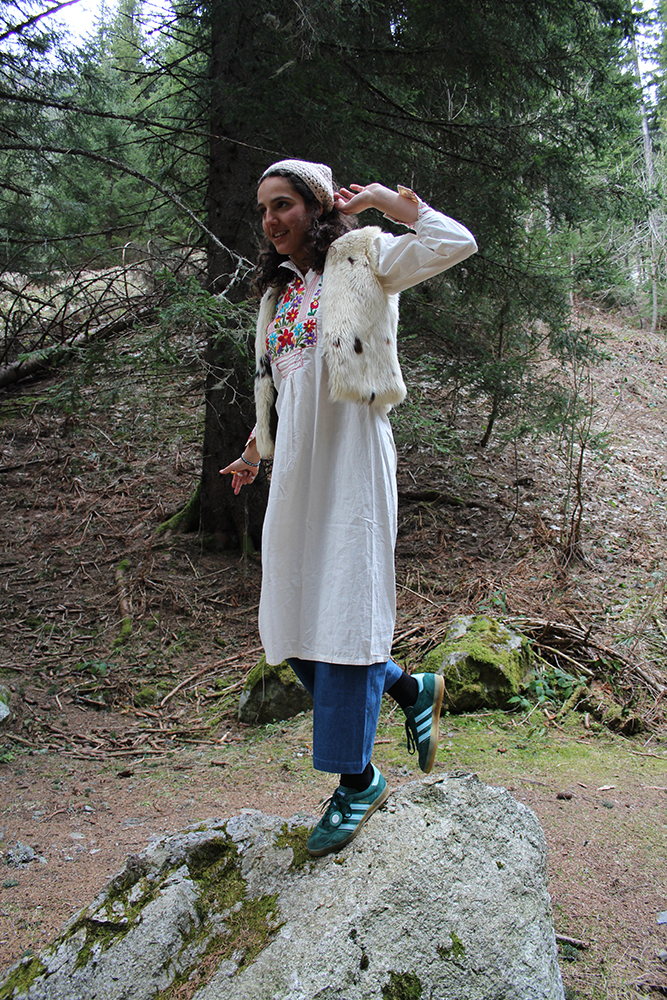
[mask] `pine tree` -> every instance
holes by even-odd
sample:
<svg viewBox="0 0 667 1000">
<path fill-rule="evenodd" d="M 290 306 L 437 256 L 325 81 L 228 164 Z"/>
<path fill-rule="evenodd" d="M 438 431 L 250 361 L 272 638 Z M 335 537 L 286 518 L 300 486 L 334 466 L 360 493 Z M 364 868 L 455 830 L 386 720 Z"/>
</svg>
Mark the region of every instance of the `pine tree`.
<svg viewBox="0 0 667 1000">
<path fill-rule="evenodd" d="M 403 296 L 403 329 L 428 339 L 444 377 L 487 399 L 486 442 L 498 418 L 526 394 L 532 380 L 530 361 L 543 348 L 545 328 L 554 353 L 565 343 L 573 278 L 585 263 L 578 259 L 574 229 L 603 218 L 623 182 L 617 171 L 613 188 L 604 181 L 611 148 L 637 124 L 634 83 L 618 62 L 623 40 L 633 34 L 635 19 L 628 0 L 506 0 L 501 4 L 452 0 L 437 6 L 412 0 L 368 3 L 279 0 L 269 8 L 255 0 L 176 0 L 159 35 L 141 32 L 141 4 L 124 0 L 116 16 L 80 54 L 32 61 L 29 73 L 6 62 L 3 85 L 9 98 L 2 112 L 6 266 L 46 266 L 56 253 L 110 256 L 127 240 L 200 239 L 207 246 L 208 293 L 238 304 L 249 297 L 246 261 L 254 256 L 258 226 L 254 210 L 256 180 L 270 161 L 289 155 L 329 162 L 340 181 L 407 183 L 438 208 L 466 223 L 476 235 L 481 251 L 462 267 Z M 248 327 L 235 307 L 227 337 L 211 330 L 200 526 L 227 542 L 248 536 L 258 545 L 264 495 L 259 488 L 235 498 L 217 470 L 239 454 L 252 421 Z"/>
</svg>

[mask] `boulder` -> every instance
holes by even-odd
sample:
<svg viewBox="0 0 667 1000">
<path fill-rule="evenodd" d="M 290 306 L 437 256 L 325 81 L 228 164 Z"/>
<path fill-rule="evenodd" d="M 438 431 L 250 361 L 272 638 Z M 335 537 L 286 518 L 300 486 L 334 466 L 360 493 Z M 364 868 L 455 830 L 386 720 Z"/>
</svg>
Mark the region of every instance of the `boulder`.
<svg viewBox="0 0 667 1000">
<path fill-rule="evenodd" d="M 264 655 L 259 662 L 249 673 L 239 700 L 239 721 L 251 724 L 263 724 L 290 718 L 313 707 L 312 698 L 286 662 L 276 666 L 267 665 Z"/>
<path fill-rule="evenodd" d="M 308 822 L 302 816 L 286 820 L 249 810 L 226 821 L 213 821 L 153 845 L 124 868 L 90 906 L 75 916 L 52 945 L 36 958 L 22 960 L 0 982 L 0 998 L 11 1000 L 161 1000 L 181 995 L 195 1000 L 451 1000 L 564 1000 L 547 886 L 545 838 L 534 813 L 503 789 L 486 787 L 474 776 L 448 776 L 411 783 L 392 795 L 355 840 L 339 854 L 313 860 L 305 852 Z"/>
<path fill-rule="evenodd" d="M 4 686 L 0 684 L 0 724 L 10 717 L 11 713 L 10 708 L 10 691 Z"/>
<path fill-rule="evenodd" d="M 475 711 L 481 708 L 507 708 L 512 697 L 518 694 L 532 673 L 533 655 L 529 640 L 493 619 L 482 616 L 460 616 L 453 620 L 447 632 L 445 641 L 428 653 L 419 669 L 443 675 L 445 682 L 444 709 L 457 713 Z"/>
</svg>

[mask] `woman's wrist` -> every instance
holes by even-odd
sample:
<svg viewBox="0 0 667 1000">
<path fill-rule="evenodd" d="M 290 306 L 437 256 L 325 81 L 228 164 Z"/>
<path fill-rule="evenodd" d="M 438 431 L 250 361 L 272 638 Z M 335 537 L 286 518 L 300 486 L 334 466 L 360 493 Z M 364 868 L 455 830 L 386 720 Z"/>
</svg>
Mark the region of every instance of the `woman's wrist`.
<svg viewBox="0 0 667 1000">
<path fill-rule="evenodd" d="M 261 461 L 261 457 L 258 450 L 255 439 L 252 439 L 246 446 L 241 456 L 244 463 L 249 466 L 258 467 Z"/>
<path fill-rule="evenodd" d="M 399 185 L 398 192 L 384 187 L 381 196 L 381 205 L 376 206 L 391 220 L 407 226 L 413 226 L 417 220 L 419 212 L 419 198 L 409 189 Z"/>
</svg>

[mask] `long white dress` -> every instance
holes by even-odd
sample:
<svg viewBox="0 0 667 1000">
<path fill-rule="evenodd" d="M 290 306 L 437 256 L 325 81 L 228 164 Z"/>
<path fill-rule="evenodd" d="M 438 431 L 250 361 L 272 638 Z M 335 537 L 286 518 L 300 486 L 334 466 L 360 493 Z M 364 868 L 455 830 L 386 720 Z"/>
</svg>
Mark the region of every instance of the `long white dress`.
<svg viewBox="0 0 667 1000">
<path fill-rule="evenodd" d="M 311 270 L 304 276 L 288 261 L 295 275 L 278 302 L 276 317 L 266 332 L 277 396 L 278 425 L 268 505 L 263 529 L 262 550 L 263 575 L 258 625 L 268 664 L 278 664 L 289 657 L 339 664 L 366 665 L 389 660 L 395 623 L 394 551 L 397 523 L 396 451 L 386 409 L 362 403 L 333 403 L 329 398 L 327 369 L 318 335 L 318 313 L 322 276 Z M 397 293 L 460 262 L 476 250 L 475 240 L 463 225 L 421 203 L 415 230 L 398 237 L 385 232 L 378 236 L 379 276 L 387 293 Z"/>
</svg>

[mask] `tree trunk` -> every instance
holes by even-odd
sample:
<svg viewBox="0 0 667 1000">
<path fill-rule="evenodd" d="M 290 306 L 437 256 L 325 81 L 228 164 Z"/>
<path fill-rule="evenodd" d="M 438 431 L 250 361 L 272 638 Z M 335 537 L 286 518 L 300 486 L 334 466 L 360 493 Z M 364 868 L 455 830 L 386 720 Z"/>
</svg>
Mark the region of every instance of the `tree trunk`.
<svg viewBox="0 0 667 1000">
<path fill-rule="evenodd" d="M 644 95 L 644 91 L 636 37 L 633 35 L 632 42 L 633 59 L 639 94 L 639 107 L 642 131 L 642 139 L 646 172 L 645 190 L 650 198 L 654 195 L 656 185 L 653 146 L 650 134 L 648 116 Z M 656 243 L 657 218 L 655 210 L 650 210 L 648 221 L 650 234 L 649 238 L 652 315 L 651 326 L 651 333 L 656 334 L 658 323 L 658 286 L 659 282 L 658 267 L 658 249 Z"/>
<path fill-rule="evenodd" d="M 230 301 L 239 302 L 250 293 L 237 255 L 254 256 L 255 231 L 253 211 L 259 166 L 256 153 L 247 143 L 253 123 L 245 117 L 239 118 L 239 101 L 234 100 L 256 73 L 254 2 L 241 4 L 238 0 L 210 0 L 208 11 L 210 19 L 210 80 L 211 96 L 209 166 L 207 201 L 208 227 L 226 248 L 227 252 L 209 239 L 207 250 L 209 289 L 215 293 L 225 292 Z M 201 488 L 200 530 L 224 547 L 259 548 L 269 482 L 263 471 L 254 484 L 234 497 L 228 476 L 220 476 L 219 470 L 241 455 L 254 421 L 252 390 L 254 348 L 249 357 L 240 347 L 236 332 L 230 329 L 229 335 L 221 339 L 218 332 L 212 333 L 208 348 L 209 374 L 207 380 L 204 446 Z"/>
</svg>

